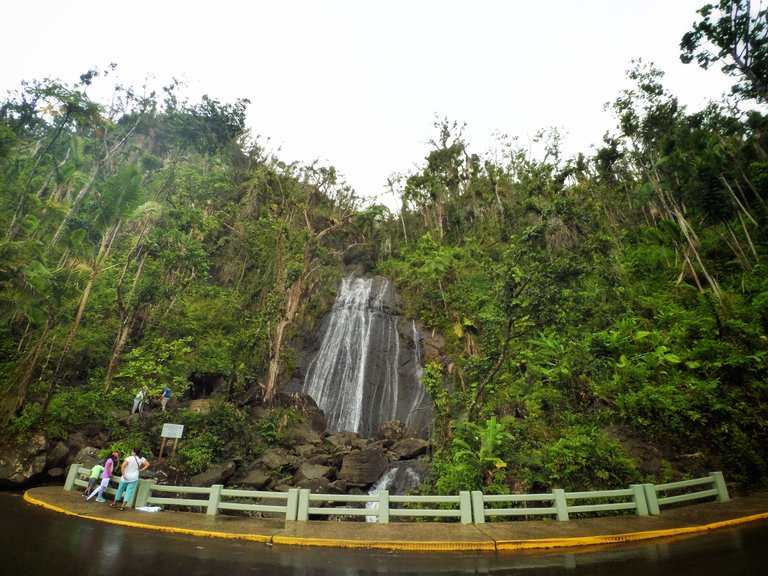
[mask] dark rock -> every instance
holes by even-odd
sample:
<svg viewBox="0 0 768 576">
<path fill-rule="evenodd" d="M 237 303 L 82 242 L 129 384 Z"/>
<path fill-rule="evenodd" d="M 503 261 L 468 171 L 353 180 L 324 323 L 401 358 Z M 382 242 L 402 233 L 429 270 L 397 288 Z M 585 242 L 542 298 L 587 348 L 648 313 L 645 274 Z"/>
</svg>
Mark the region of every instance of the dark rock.
<svg viewBox="0 0 768 576">
<path fill-rule="evenodd" d="M 406 434 L 406 427 L 401 421 L 389 421 L 384 423 L 375 436 L 376 440 L 382 441 L 385 447 L 389 447 L 394 443 L 404 438 Z"/>
<path fill-rule="evenodd" d="M 327 454 L 316 454 L 306 459 L 308 464 L 317 464 L 327 466 L 332 458 Z"/>
<path fill-rule="evenodd" d="M 53 447 L 48 449 L 46 465 L 49 468 L 62 467 L 67 464 L 69 453 L 69 448 L 63 442 L 59 441 Z"/>
<path fill-rule="evenodd" d="M 100 451 L 99 449 L 92 446 L 87 446 L 80 449 L 74 459 L 74 462 L 78 463 L 82 466 L 88 468 L 92 468 L 96 463 L 100 461 L 99 455 Z"/>
<path fill-rule="evenodd" d="M 334 476 L 334 469 L 330 467 L 317 464 L 303 463 L 294 475 L 292 480 L 295 485 L 300 485 L 305 480 L 311 480 L 321 478 L 330 478 Z"/>
<path fill-rule="evenodd" d="M 427 332 L 422 338 L 422 345 L 424 353 L 423 361 L 425 365 L 431 362 L 439 362 L 443 356 L 443 350 L 445 347 L 445 341 L 444 337 L 437 333 L 433 332 Z"/>
<path fill-rule="evenodd" d="M 346 482 L 342 480 L 335 480 L 329 484 L 328 489 L 328 493 L 333 494 L 345 494 L 348 488 L 348 486 Z"/>
<path fill-rule="evenodd" d="M 262 490 L 267 488 L 272 483 L 272 478 L 266 474 L 263 470 L 257 469 L 252 469 L 242 478 L 237 481 L 238 484 L 251 487 L 256 490 Z"/>
<path fill-rule="evenodd" d="M 66 476 L 67 472 L 65 468 L 58 467 L 48 468 L 47 473 L 48 477 L 53 480 L 57 480 L 62 479 Z"/>
<path fill-rule="evenodd" d="M 286 457 L 288 461 L 288 470 L 296 470 L 307 460 L 295 454 L 288 453 Z"/>
<path fill-rule="evenodd" d="M 258 461 L 263 464 L 267 468 L 273 470 L 278 470 L 288 466 L 289 465 L 288 454 L 287 450 L 280 448 L 272 448 L 266 450 L 261 456 Z"/>
<path fill-rule="evenodd" d="M 401 459 L 412 459 L 417 457 L 426 453 L 428 445 L 428 441 L 418 438 L 407 438 L 398 442 L 391 447 L 391 451 L 399 455 Z"/>
<path fill-rule="evenodd" d="M 309 489 L 312 493 L 327 493 L 330 483 L 328 479 L 329 478 L 321 477 L 320 478 L 306 479 L 299 482 L 295 484 L 296 487 L 301 488 Z"/>
<path fill-rule="evenodd" d="M 308 395 L 300 392 L 283 392 L 278 394 L 275 400 L 275 405 L 280 407 L 289 408 L 299 411 L 303 414 L 303 422 L 311 429 L 319 434 L 323 434 L 327 427 L 327 418 L 323 411 L 318 407 L 314 399 Z"/>
<path fill-rule="evenodd" d="M 291 444 L 320 444 L 322 441 L 322 437 L 321 433 L 315 430 L 309 422 L 304 421 L 294 427 L 289 429 L 286 434 L 286 441 Z"/>
<path fill-rule="evenodd" d="M 349 454 L 344 458 L 338 478 L 347 482 L 348 484 L 358 486 L 366 486 L 372 484 L 381 476 L 388 466 L 388 461 L 383 450 L 377 446 Z"/>
<path fill-rule="evenodd" d="M 0 449 L 0 488 L 21 488 L 28 484 L 36 477 L 43 473 L 47 458 L 47 440 L 42 434 L 35 434 L 22 445 L 7 445 Z"/>
<path fill-rule="evenodd" d="M 207 487 L 216 484 L 224 484 L 226 480 L 234 474 L 235 470 L 235 464 L 232 462 L 226 462 L 226 463 L 214 466 L 203 472 L 190 478 L 190 485 L 197 487 Z"/>
<path fill-rule="evenodd" d="M 357 448 L 361 448 L 365 446 L 365 441 L 362 440 L 359 435 L 353 432 L 343 431 L 328 435 L 324 440 L 334 448 L 338 450 Z"/>
<path fill-rule="evenodd" d="M 318 448 L 311 444 L 304 444 L 295 447 L 294 451 L 298 456 L 308 460 L 316 455 Z"/>
<path fill-rule="evenodd" d="M 76 452 L 81 450 L 86 447 L 91 446 L 91 444 L 86 436 L 83 432 L 77 432 L 69 435 L 67 439 L 67 444 L 70 448 Z"/>
</svg>

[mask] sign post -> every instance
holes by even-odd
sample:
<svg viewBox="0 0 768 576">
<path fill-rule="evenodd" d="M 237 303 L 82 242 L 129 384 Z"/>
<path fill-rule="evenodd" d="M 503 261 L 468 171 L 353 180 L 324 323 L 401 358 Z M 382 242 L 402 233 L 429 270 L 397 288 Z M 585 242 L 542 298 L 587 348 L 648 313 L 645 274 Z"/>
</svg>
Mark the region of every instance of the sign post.
<svg viewBox="0 0 768 576">
<path fill-rule="evenodd" d="M 173 438 L 174 440 L 171 456 L 174 456 L 178 444 L 178 440 L 183 436 L 184 425 L 164 423 L 161 434 L 162 440 L 160 449 L 159 458 L 162 458 L 165 447 L 169 438 Z"/>
</svg>

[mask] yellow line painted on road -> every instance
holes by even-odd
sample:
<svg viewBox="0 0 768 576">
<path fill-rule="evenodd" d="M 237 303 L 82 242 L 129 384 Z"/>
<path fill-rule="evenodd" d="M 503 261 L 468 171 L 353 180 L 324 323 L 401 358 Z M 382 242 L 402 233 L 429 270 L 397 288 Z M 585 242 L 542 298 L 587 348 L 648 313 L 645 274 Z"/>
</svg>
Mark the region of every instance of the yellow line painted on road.
<svg viewBox="0 0 768 576">
<path fill-rule="evenodd" d="M 589 546 L 633 542 L 654 539 L 694 534 L 768 518 L 768 512 L 697 526 L 609 535 L 601 535 L 580 537 L 522 540 L 496 541 L 496 547 L 498 551 L 524 550 L 583 546 Z"/>
<path fill-rule="evenodd" d="M 229 539 L 233 539 L 298 546 L 382 549 L 408 551 L 511 551 L 575 547 L 583 547 L 632 542 L 700 533 L 768 518 L 768 512 L 696 526 L 619 534 L 579 537 L 519 540 L 455 541 L 417 541 L 359 540 L 324 538 L 315 538 L 277 535 L 273 536 L 239 533 L 229 533 L 172 527 L 117 520 L 72 512 L 37 499 L 25 492 L 24 501 L 50 510 L 72 516 L 94 520 L 116 525 L 154 530 L 163 532 Z"/>
<path fill-rule="evenodd" d="M 272 543 L 286 545 L 349 548 L 381 549 L 407 551 L 492 551 L 496 550 L 494 541 L 399 541 L 377 540 L 358 540 L 323 538 L 309 538 L 275 535 L 272 539 Z"/>
<path fill-rule="evenodd" d="M 229 533 L 172 527 L 133 522 L 122 520 L 117 520 L 89 515 L 85 515 L 73 512 L 54 506 L 32 497 L 26 491 L 24 495 L 24 500 L 31 504 L 68 515 L 107 523 L 116 525 L 154 530 L 162 532 L 192 535 L 196 536 L 246 540 L 265 543 L 271 541 L 271 537 L 257 534 L 247 534 Z"/>
</svg>

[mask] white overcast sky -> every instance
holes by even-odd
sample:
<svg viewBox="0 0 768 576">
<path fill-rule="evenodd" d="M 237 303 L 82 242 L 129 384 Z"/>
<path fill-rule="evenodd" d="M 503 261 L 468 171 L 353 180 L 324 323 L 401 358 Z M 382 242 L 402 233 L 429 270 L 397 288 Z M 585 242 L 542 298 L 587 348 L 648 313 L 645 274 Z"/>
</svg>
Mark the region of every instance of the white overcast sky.
<svg viewBox="0 0 768 576">
<path fill-rule="evenodd" d="M 679 38 L 692 27 L 705 0 L 270 0 L 201 2 L 170 0 L 118 2 L 107 0 L 4 2 L 2 5 L 0 93 L 19 88 L 21 81 L 54 77 L 71 84 L 90 68 L 117 63 L 116 80 L 139 88 L 149 75 L 159 87 L 175 77 L 186 82 L 191 103 L 204 93 L 224 103 L 249 98 L 248 126 L 284 160 L 308 163 L 316 159 L 334 166 L 362 197 L 383 194 L 388 175 L 410 170 L 424 162 L 436 117 L 467 124 L 465 135 L 472 151 L 481 154 L 492 147 L 497 131 L 527 143 L 539 129 L 554 127 L 564 132 L 567 153 L 589 152 L 607 130 L 614 131 L 615 121 L 602 107 L 628 85 L 625 73 L 634 57 L 652 63 L 665 72 L 664 85 L 693 111 L 725 92 L 731 82 L 717 69 L 706 70 L 679 62 Z"/>
</svg>

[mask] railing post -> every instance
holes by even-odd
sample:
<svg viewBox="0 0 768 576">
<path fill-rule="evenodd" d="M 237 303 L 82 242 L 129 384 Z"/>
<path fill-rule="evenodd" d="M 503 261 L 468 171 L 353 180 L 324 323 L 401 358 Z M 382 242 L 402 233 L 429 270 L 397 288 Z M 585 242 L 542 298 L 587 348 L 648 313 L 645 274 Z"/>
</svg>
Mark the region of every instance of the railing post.
<svg viewBox="0 0 768 576">
<path fill-rule="evenodd" d="M 389 493 L 387 490 L 383 490 L 378 493 L 378 523 L 389 523 Z"/>
<path fill-rule="evenodd" d="M 566 497 L 564 489 L 553 489 L 553 493 L 558 521 L 569 521 L 569 516 Z"/>
<path fill-rule="evenodd" d="M 718 502 L 726 502 L 730 500 L 727 487 L 725 482 L 724 477 L 721 471 L 711 472 L 710 476 L 714 485 L 714 486 L 718 493 L 717 498 Z"/>
<path fill-rule="evenodd" d="M 471 491 L 472 513 L 474 521 L 476 524 L 485 523 L 484 502 L 483 497 L 483 493 L 480 491 Z"/>
<path fill-rule="evenodd" d="M 80 463 L 73 463 L 69 468 L 66 480 L 65 479 L 64 489 L 69 491 L 73 490 L 75 485 L 75 481 L 79 475 Z"/>
<path fill-rule="evenodd" d="M 289 488 L 288 493 L 286 507 L 286 521 L 295 521 L 297 518 L 298 510 L 299 492 L 299 488 Z"/>
<path fill-rule="evenodd" d="M 658 502 L 658 499 L 655 487 L 652 483 L 642 484 L 647 506 L 649 514 L 657 516 L 660 515 L 660 510 Z"/>
<path fill-rule="evenodd" d="M 300 489 L 298 501 L 297 516 L 297 521 L 307 521 L 309 517 L 309 503 L 310 489 Z"/>
<path fill-rule="evenodd" d="M 472 524 L 472 504 L 470 495 L 470 491 L 460 491 L 459 494 L 460 509 L 461 515 L 461 524 Z"/>
<path fill-rule="evenodd" d="M 648 506 L 644 489 L 642 484 L 633 484 L 630 486 L 633 492 L 633 497 L 636 507 L 636 513 L 641 516 L 645 516 L 649 514 Z"/>
<path fill-rule="evenodd" d="M 210 487 L 209 499 L 208 502 L 207 511 L 207 515 L 217 515 L 218 511 L 219 504 L 221 499 L 221 492 L 224 486 L 220 484 L 215 484 Z"/>
<path fill-rule="evenodd" d="M 152 479 L 140 479 L 137 487 L 135 499 L 135 507 L 145 506 L 147 504 L 152 491 L 152 488 L 156 482 Z"/>
</svg>

